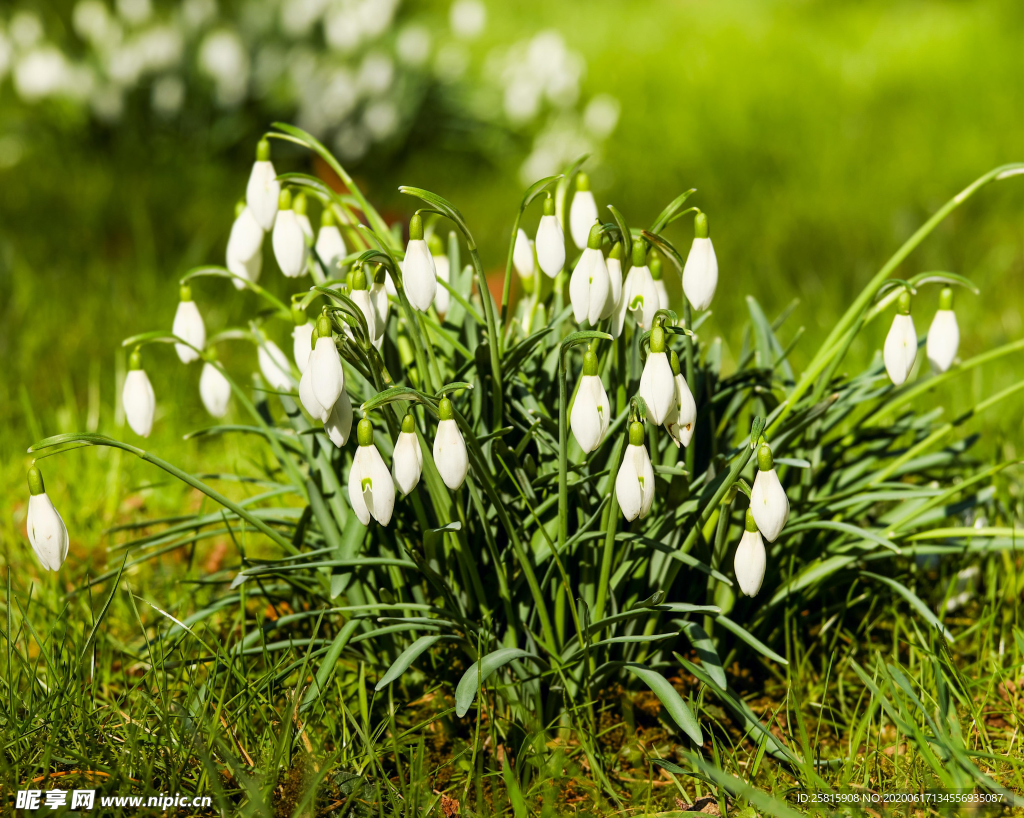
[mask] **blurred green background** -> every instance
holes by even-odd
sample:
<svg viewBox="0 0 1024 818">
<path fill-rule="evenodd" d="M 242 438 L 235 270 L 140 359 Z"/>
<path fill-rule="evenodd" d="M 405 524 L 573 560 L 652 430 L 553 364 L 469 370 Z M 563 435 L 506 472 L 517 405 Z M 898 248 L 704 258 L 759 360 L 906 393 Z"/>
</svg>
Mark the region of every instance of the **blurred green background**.
<svg viewBox="0 0 1024 818">
<path fill-rule="evenodd" d="M 750 292 L 773 316 L 795 297 L 802 301 L 781 337 L 804 325 L 808 332 L 793 356 L 798 369 L 867 279 L 933 210 L 991 166 L 1023 159 L 1024 5 L 1012 0 L 832 3 L 809 0 L 722 0 L 695 2 L 519 1 L 488 4 L 488 28 L 469 48 L 482 55 L 492 44 L 552 28 L 587 59 L 586 94 L 608 92 L 621 102 L 621 116 L 591 177 L 599 205 L 614 203 L 634 224 L 647 224 L 678 192 L 696 186 L 695 202 L 708 213 L 722 274 L 710 327 L 736 355 Z M 176 278 L 203 261 L 221 263 L 234 203 L 244 190 L 254 144 L 269 122 L 265 109 L 245 106 L 227 115 L 200 106 L 167 123 L 141 106 L 110 127 L 57 100 L 27 107 L 7 86 L 0 98 L 0 254 L 0 401 L 5 459 L 17 461 L 30 437 L 106 422 L 115 410 L 115 371 L 122 337 L 170 325 L 176 304 Z M 522 191 L 515 145 L 488 154 L 459 123 L 432 121 L 430 96 L 405 142 L 353 164 L 353 173 L 389 219 L 406 219 L 414 205 L 396 192 L 398 183 L 413 184 L 443 193 L 466 213 L 488 269 L 503 269 L 508 230 Z M 1024 181 L 1012 180 L 989 188 L 957 213 L 904 265 L 903 274 L 944 269 L 970 276 L 983 288 L 980 298 L 958 290 L 962 358 L 1022 334 L 1021 297 L 1024 292 Z M 186 429 L 205 422 L 195 390 L 199 370 L 178 366 L 169 350 L 149 367 L 161 407 L 151 447 L 166 452 Z M 211 331 L 243 316 L 254 306 L 222 281 L 209 280 L 195 288 Z M 973 376 L 948 397 L 955 411 L 1019 378 L 1019 359 Z M 885 315 L 850 353 L 849 366 L 868 361 L 880 348 L 890 317 Z M 985 420 L 1011 448 L 1021 429 L 1020 404 Z M 915 302 L 918 329 L 925 332 L 938 299 L 932 287 Z M 278 171 L 310 168 L 299 155 L 275 147 Z M 680 248 L 688 247 L 692 228 L 681 221 L 670 236 Z M 263 276 L 276 289 L 281 280 L 268 251 Z"/>
</svg>

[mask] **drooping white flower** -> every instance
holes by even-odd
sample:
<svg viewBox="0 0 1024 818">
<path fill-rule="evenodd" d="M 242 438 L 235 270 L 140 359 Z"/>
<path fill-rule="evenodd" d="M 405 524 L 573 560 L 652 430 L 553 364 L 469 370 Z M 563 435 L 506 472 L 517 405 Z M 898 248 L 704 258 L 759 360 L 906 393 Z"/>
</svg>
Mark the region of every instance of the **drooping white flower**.
<svg viewBox="0 0 1024 818">
<path fill-rule="evenodd" d="M 437 291 L 436 271 L 433 259 L 426 242 L 423 238 L 422 217 L 416 213 L 410 220 L 410 236 L 402 269 L 405 292 L 410 304 L 416 309 L 423 312 L 428 311 Z"/>
<path fill-rule="evenodd" d="M 278 265 L 285 276 L 292 278 L 300 277 L 306 273 L 307 251 L 306 234 L 292 206 L 291 195 L 287 189 L 280 193 L 279 208 L 273 227 L 272 245 Z"/>
<path fill-rule="evenodd" d="M 352 279 L 352 289 L 349 296 L 363 314 L 369 339 L 378 350 L 381 346 L 383 338 L 383 327 L 379 333 L 376 324 L 376 312 L 370 297 L 364 270 L 360 267 L 354 271 Z"/>
<path fill-rule="evenodd" d="M 583 372 L 570 415 L 570 425 L 573 435 L 583 452 L 589 453 L 598 448 L 608 430 L 610 419 L 610 403 L 602 382 L 597 372 L 598 366 L 597 356 L 589 347 L 584 356 Z"/>
<path fill-rule="evenodd" d="M 187 284 L 180 287 L 180 298 L 172 326 L 172 333 L 190 344 L 175 343 L 175 350 L 182 363 L 188 364 L 198 359 L 200 355 L 193 347 L 202 350 L 205 345 L 206 337 L 205 324 L 196 304 L 192 298 L 191 289 Z"/>
<path fill-rule="evenodd" d="M 782 531 L 788 519 L 790 508 L 788 498 L 775 470 L 771 449 L 767 444 L 760 444 L 757 455 L 758 471 L 751 490 L 750 509 L 758 528 L 763 536 L 770 542 L 774 542 Z"/>
<path fill-rule="evenodd" d="M 622 254 L 622 242 L 615 242 L 606 261 L 606 267 L 609 277 L 609 297 L 606 304 L 606 312 L 601 318 L 608 318 L 617 315 L 623 297 Z"/>
<path fill-rule="evenodd" d="M 239 278 L 232 278 L 232 283 L 237 290 L 241 291 L 246 288 L 245 280 L 254 283 L 258 281 L 261 275 L 263 259 L 262 247 L 247 261 L 242 261 L 229 256 L 227 260 L 228 270 Z"/>
<path fill-rule="evenodd" d="M 373 442 L 372 425 L 366 417 L 359 421 L 357 428 L 358 446 L 349 475 L 348 488 L 350 502 L 357 517 L 363 525 L 367 525 L 371 517 L 382 525 L 388 525 L 392 516 L 395 500 L 395 489 L 391 475 Z"/>
<path fill-rule="evenodd" d="M 261 139 L 257 146 L 256 161 L 253 166 L 248 182 L 246 192 L 247 204 L 260 227 L 266 232 L 270 231 L 274 225 L 279 203 L 280 185 L 276 178 L 276 172 L 270 158 L 270 147 L 268 139 Z"/>
<path fill-rule="evenodd" d="M 231 394 L 231 385 L 217 365 L 205 361 L 201 374 L 199 383 L 200 397 L 206 409 L 213 417 L 221 418 L 226 415 Z"/>
<path fill-rule="evenodd" d="M 737 547 L 734 559 L 734 570 L 738 584 L 742 593 L 753 598 L 759 591 L 763 581 L 766 565 L 766 552 L 763 540 L 749 507 L 746 514 L 745 530 Z"/>
<path fill-rule="evenodd" d="M 465 442 L 454 416 L 452 402 L 445 396 L 439 403 L 439 422 L 433 445 L 433 456 L 438 470 L 449 489 L 456 490 L 463 484 L 468 472 L 468 456 Z"/>
<path fill-rule="evenodd" d="M 334 445 L 341 449 L 346 443 L 350 434 L 353 417 L 351 402 L 346 390 L 342 390 L 341 394 L 324 421 L 324 428 Z"/>
<path fill-rule="evenodd" d="M 621 335 L 627 313 L 632 312 L 639 327 L 643 329 L 649 328 L 660 305 L 660 298 L 646 262 L 646 246 L 639 240 L 633 244 L 633 264 L 623 284 L 622 298 L 613 319 L 612 335 Z"/>
<path fill-rule="evenodd" d="M 436 277 L 439 282 L 450 283 L 450 262 L 448 257 L 445 253 L 443 244 L 439 236 L 433 233 L 428 243 L 435 269 Z M 446 315 L 449 309 L 451 295 L 448 289 L 439 283 L 437 287 L 433 302 L 436 311 L 442 316 Z"/>
<path fill-rule="evenodd" d="M 250 208 L 240 201 L 236 209 L 236 217 L 229 236 L 226 253 L 226 265 L 230 272 L 247 280 L 255 281 L 259 276 L 262 263 L 262 244 L 264 232 Z M 239 289 L 243 289 L 245 284 L 233 278 L 232 283 Z"/>
<path fill-rule="evenodd" d="M 684 377 L 681 373 L 677 354 L 673 351 L 670 355 L 670 362 L 674 375 L 676 400 L 668 416 L 664 421 L 664 425 L 676 446 L 688 446 L 693 436 L 697 414 L 695 400 Z"/>
<path fill-rule="evenodd" d="M 26 527 L 28 538 L 40 562 L 45 569 L 55 571 L 59 570 L 68 553 L 69 539 L 67 529 L 61 516 L 46 493 L 40 471 L 33 465 L 29 470 L 28 479 L 30 494 L 27 512 Z"/>
<path fill-rule="evenodd" d="M 375 327 L 378 337 L 382 339 L 386 329 L 389 312 L 389 307 L 387 283 L 391 278 L 381 266 L 375 271 L 373 282 L 369 289 L 370 300 L 374 311 Z"/>
<path fill-rule="evenodd" d="M 334 341 L 330 321 L 326 314 L 318 317 L 316 329 L 318 337 L 309 362 L 313 394 L 325 412 L 329 412 L 342 393 L 345 384 L 344 373 L 339 353 Z"/>
<path fill-rule="evenodd" d="M 632 422 L 629 429 L 629 444 L 626 448 L 615 482 L 616 497 L 623 514 L 628 521 L 646 517 L 652 507 L 654 492 L 654 477 L 653 468 L 644 443 L 644 428 L 642 423 Z"/>
<path fill-rule="evenodd" d="M 394 480 L 403 496 L 407 496 L 419 482 L 422 473 L 423 457 L 419 441 L 415 432 L 415 421 L 411 411 L 403 417 L 402 430 L 398 437 L 394 450 L 392 472 Z"/>
<path fill-rule="evenodd" d="M 669 309 L 669 299 L 667 289 L 664 282 L 662 274 L 662 264 L 661 260 L 657 255 L 653 255 L 650 260 L 649 265 L 654 288 L 658 295 L 659 309 Z"/>
<path fill-rule="evenodd" d="M 718 280 L 718 268 L 716 255 L 709 234 L 706 214 L 698 212 L 695 218 L 695 236 L 683 270 L 682 281 L 683 290 L 692 307 L 697 310 L 705 310 L 709 307 L 714 296 Z"/>
<path fill-rule="evenodd" d="M 940 305 L 929 328 L 926 345 L 927 356 L 933 368 L 940 373 L 945 372 L 952 364 L 957 354 L 959 343 L 959 331 L 957 319 L 952 307 L 952 288 L 944 288 L 940 295 Z"/>
<path fill-rule="evenodd" d="M 576 321 L 581 324 L 586 321 L 595 326 L 607 312 L 612 295 L 608 270 L 601 249 L 601 235 L 598 227 L 595 223 L 588 240 L 588 246 L 583 252 L 570 278 L 569 295 Z"/>
<path fill-rule="evenodd" d="M 656 326 L 651 330 L 650 343 L 650 352 L 645 363 L 640 382 L 638 392 L 647 405 L 648 419 L 656 425 L 661 425 L 669 418 L 672 410 L 677 404 L 675 381 L 669 358 L 666 352 L 665 334 L 662 326 Z"/>
<path fill-rule="evenodd" d="M 525 231 L 521 228 L 518 229 L 513 251 L 513 266 L 520 277 L 525 279 L 530 278 L 534 275 L 535 267 L 534 248 Z"/>
<path fill-rule="evenodd" d="M 341 232 L 336 222 L 333 212 L 330 207 L 325 207 L 322 213 L 320 230 L 317 236 L 315 247 L 316 253 L 322 263 L 326 268 L 323 272 L 329 279 L 338 269 L 338 264 L 347 254 L 347 249 Z"/>
<path fill-rule="evenodd" d="M 258 364 L 261 372 L 271 389 L 283 392 L 291 390 L 293 386 L 290 365 L 286 355 L 273 341 L 263 338 L 258 345 Z"/>
<path fill-rule="evenodd" d="M 300 373 L 305 373 L 312 350 L 312 337 L 314 329 L 314 324 L 306 319 L 305 312 L 296 307 L 293 311 L 294 325 L 292 334 L 293 340 L 293 356 Z"/>
<path fill-rule="evenodd" d="M 308 414 L 315 419 L 324 422 L 330 415 L 330 411 L 325 411 L 323 406 L 317 400 L 312 389 L 312 382 L 311 369 L 308 367 L 302 375 L 299 382 L 299 396 L 301 404 Z"/>
<path fill-rule="evenodd" d="M 292 207 L 297 221 L 307 241 L 307 246 L 313 243 L 315 236 L 312 226 L 307 213 L 308 202 L 305 193 L 301 192 L 294 196 Z"/>
<path fill-rule="evenodd" d="M 141 364 L 141 353 L 137 347 L 131 354 L 129 360 L 129 371 L 125 379 L 122 395 L 122 402 L 128 424 L 137 435 L 148 438 L 152 428 L 155 411 L 155 395 L 149 379 Z"/>
<path fill-rule="evenodd" d="M 906 291 L 900 295 L 897 312 L 883 346 L 883 359 L 887 373 L 894 385 L 899 386 L 905 382 L 913 367 L 916 358 L 918 345 L 916 331 L 910 312 L 910 294 Z"/>
<path fill-rule="evenodd" d="M 576 178 L 576 188 L 570 208 L 569 219 L 570 232 L 575 245 L 581 250 L 588 246 L 588 240 L 592 226 L 598 218 L 598 211 L 594 197 L 589 188 L 589 176 L 581 171 Z"/>
<path fill-rule="evenodd" d="M 565 242 L 561 226 L 555 213 L 554 201 L 549 194 L 544 202 L 543 214 L 538 227 L 535 244 L 538 264 L 546 275 L 553 278 L 563 269 L 565 261 Z"/>
</svg>

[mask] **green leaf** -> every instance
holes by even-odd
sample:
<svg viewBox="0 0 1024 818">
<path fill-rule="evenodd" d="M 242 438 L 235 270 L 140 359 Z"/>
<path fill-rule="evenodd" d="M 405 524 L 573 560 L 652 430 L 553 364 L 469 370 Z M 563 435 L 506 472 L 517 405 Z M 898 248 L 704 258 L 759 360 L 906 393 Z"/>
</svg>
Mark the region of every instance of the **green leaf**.
<svg viewBox="0 0 1024 818">
<path fill-rule="evenodd" d="M 471 390 L 475 388 L 473 383 L 465 382 L 450 382 L 442 386 L 435 394 L 435 398 L 439 399 L 445 395 L 446 393 L 458 390 Z"/>
<path fill-rule="evenodd" d="M 685 266 L 685 261 L 674 245 L 662 236 L 648 231 L 642 231 L 642 235 L 650 244 L 658 249 L 673 265 L 677 270 L 680 274 Z"/>
<path fill-rule="evenodd" d="M 686 634 L 697 653 L 712 680 L 721 690 L 725 690 L 727 686 L 727 680 L 722 663 L 712 640 L 705 630 L 698 623 L 688 620 L 676 620 Z"/>
<path fill-rule="evenodd" d="M 686 703 L 665 677 L 653 670 L 635 663 L 628 663 L 624 666 L 628 671 L 645 683 L 656 695 L 673 719 L 679 726 L 698 746 L 703 744 L 703 735 L 699 725 Z"/>
<path fill-rule="evenodd" d="M 632 246 L 632 237 L 628 226 L 623 216 L 613 205 L 609 204 L 607 206 L 619 228 L 621 239 L 623 246 L 623 267 L 631 260 Z"/>
<path fill-rule="evenodd" d="M 765 657 L 784 665 L 789 665 L 787 660 L 772 650 L 759 640 L 743 628 L 722 614 L 715 615 L 715 620 L 725 628 L 745 642 L 756 651 Z"/>
<path fill-rule="evenodd" d="M 596 340 L 614 340 L 614 337 L 608 333 L 594 330 L 586 330 L 570 333 L 561 343 L 561 348 L 563 353 L 574 346 Z"/>
<path fill-rule="evenodd" d="M 521 211 L 525 210 L 532 202 L 547 190 L 552 184 L 556 183 L 565 178 L 565 174 L 559 174 L 540 179 L 531 185 L 527 190 L 522 200 L 520 208 Z"/>
<path fill-rule="evenodd" d="M 942 271 L 931 271 L 918 274 L 909 279 L 909 284 L 914 288 L 927 283 L 932 283 L 955 284 L 966 288 L 970 290 L 975 294 L 980 294 L 980 289 L 969 279 L 961 275 L 954 273 Z"/>
<path fill-rule="evenodd" d="M 360 407 L 361 412 L 368 412 L 390 403 L 400 401 L 421 402 L 436 410 L 436 400 L 418 390 L 405 386 L 396 386 L 379 393 L 363 403 Z"/>
<path fill-rule="evenodd" d="M 911 604 L 928 623 L 932 627 L 938 629 L 949 642 L 955 641 L 955 637 L 940 621 L 936 616 L 920 598 L 905 586 L 892 578 L 865 571 L 860 571 L 861 576 L 873 579 L 886 585 L 894 590 Z"/>
<path fill-rule="evenodd" d="M 649 232 L 653 234 L 659 233 L 663 228 L 672 222 L 687 200 L 691 196 L 696 192 L 696 188 L 692 188 L 676 197 L 659 215 L 652 226 Z"/>
<path fill-rule="evenodd" d="M 390 667 L 374 688 L 378 692 L 396 680 L 426 651 L 444 637 L 441 635 L 427 635 L 419 638 L 410 646 L 403 651 Z"/>
<path fill-rule="evenodd" d="M 455 224 L 466 239 L 471 251 L 476 246 L 466 222 L 460 211 L 443 197 L 423 189 L 404 185 L 399 187 L 399 192 L 418 198 L 435 209 Z"/>
<path fill-rule="evenodd" d="M 527 804 L 508 759 L 508 750 L 506 750 L 502 757 L 502 763 L 501 772 L 506 791 L 513 809 L 514 818 L 525 818 L 529 815 Z"/>
<path fill-rule="evenodd" d="M 516 648 L 503 648 L 488 654 L 479 662 L 475 662 L 466 670 L 456 688 L 456 713 L 459 718 L 465 716 L 475 699 L 478 689 L 495 671 L 509 662 L 521 658 L 529 658 L 539 663 L 546 665 L 543 660 L 527 651 Z M 478 664 L 480 669 L 478 678 Z"/>
</svg>

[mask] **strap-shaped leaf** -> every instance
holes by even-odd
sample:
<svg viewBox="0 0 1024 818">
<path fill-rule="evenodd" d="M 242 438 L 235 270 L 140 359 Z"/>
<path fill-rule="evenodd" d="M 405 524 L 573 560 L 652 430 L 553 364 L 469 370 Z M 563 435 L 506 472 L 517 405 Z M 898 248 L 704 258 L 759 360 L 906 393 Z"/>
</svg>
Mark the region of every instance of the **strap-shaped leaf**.
<svg viewBox="0 0 1024 818">
<path fill-rule="evenodd" d="M 722 614 L 715 615 L 715 620 L 725 628 L 745 642 L 756 651 L 765 657 L 784 665 L 789 665 L 788 660 L 772 650 L 742 627 Z"/>
<path fill-rule="evenodd" d="M 678 272 L 682 272 L 685 262 L 681 255 L 671 242 L 658 234 L 647 231 L 642 231 L 643 237 L 659 250 L 676 268 Z"/>
<path fill-rule="evenodd" d="M 892 578 L 865 571 L 860 571 L 861 576 L 876 580 L 890 587 L 910 603 L 913 608 L 918 611 L 931 627 L 938 629 L 949 643 L 955 641 L 955 637 L 939 620 L 923 601 L 907 587 Z"/>
<path fill-rule="evenodd" d="M 703 744 L 703 736 L 699 724 L 684 700 L 666 678 L 659 673 L 642 665 L 634 663 L 627 663 L 625 668 L 642 681 L 655 693 L 672 718 L 679 726 L 698 746 Z"/>
<path fill-rule="evenodd" d="M 419 188 L 404 185 L 399 187 L 400 192 L 420 199 L 441 214 L 455 223 L 459 230 L 464 235 L 471 250 L 476 246 L 465 220 L 460 211 L 446 199 L 435 193 Z"/>
<path fill-rule="evenodd" d="M 608 333 L 594 330 L 584 330 L 572 333 L 565 338 L 561 343 L 561 348 L 563 353 L 574 346 L 596 340 L 614 340 L 613 336 Z"/>
<path fill-rule="evenodd" d="M 378 692 L 396 680 L 428 649 L 442 639 L 443 635 L 427 635 L 419 638 L 410 646 L 404 650 L 389 668 L 385 674 L 374 688 Z"/>
<path fill-rule="evenodd" d="M 478 686 L 483 684 L 494 672 L 509 662 L 521 658 L 527 658 L 546 666 L 546 662 L 539 657 L 524 650 L 516 648 L 503 648 L 488 654 L 479 662 L 474 662 L 464 673 L 457 687 L 455 696 L 456 702 L 456 714 L 460 719 L 467 713 L 476 697 Z M 478 664 L 480 667 L 478 679 Z"/>
<path fill-rule="evenodd" d="M 403 386 L 395 386 L 378 393 L 360 406 L 361 411 L 368 412 L 390 403 L 398 401 L 409 401 L 423 403 L 435 410 L 437 401 L 424 393 L 411 387 Z"/>
<path fill-rule="evenodd" d="M 721 690 L 725 690 L 727 686 L 726 675 L 719 656 L 713 642 L 708 634 L 698 623 L 687 620 L 676 620 L 691 642 L 709 675 L 714 682 Z"/>
<path fill-rule="evenodd" d="M 631 260 L 632 248 L 632 237 L 628 225 L 620 212 L 613 205 L 609 204 L 607 206 L 619 228 L 620 235 L 624 250 L 623 258 L 627 260 Z"/>
<path fill-rule="evenodd" d="M 678 196 L 661 212 L 649 231 L 654 234 L 658 233 L 673 220 L 690 196 L 696 192 L 696 188 L 692 188 Z"/>
</svg>

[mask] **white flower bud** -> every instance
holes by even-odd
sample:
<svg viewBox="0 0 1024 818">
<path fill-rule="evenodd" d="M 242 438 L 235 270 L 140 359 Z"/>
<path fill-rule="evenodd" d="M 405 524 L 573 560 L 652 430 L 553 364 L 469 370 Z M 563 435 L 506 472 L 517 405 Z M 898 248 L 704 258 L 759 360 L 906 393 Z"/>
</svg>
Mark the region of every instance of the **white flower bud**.
<svg viewBox="0 0 1024 818">
<path fill-rule="evenodd" d="M 617 336 L 621 334 L 627 312 L 632 312 L 638 326 L 645 330 L 650 327 L 655 314 L 660 307 L 660 299 L 648 266 L 644 260 L 645 254 L 642 244 L 638 241 L 634 246 L 634 264 L 627 275 L 623 286 L 622 299 L 613 318 L 613 334 Z"/>
<path fill-rule="evenodd" d="M 391 520 L 395 501 L 395 490 L 392 477 L 373 442 L 372 429 L 369 419 L 363 418 L 359 423 L 357 428 L 358 446 L 349 475 L 348 488 L 350 502 L 357 517 L 363 525 L 368 525 L 371 516 L 379 523 L 386 526 Z"/>
<path fill-rule="evenodd" d="M 371 340 L 375 347 L 379 350 L 381 346 L 383 338 L 383 326 L 378 333 L 376 322 L 376 312 L 371 301 L 369 290 L 364 289 L 357 289 L 350 292 L 350 298 L 360 310 L 364 317 L 367 327 L 367 331 Z"/>
<path fill-rule="evenodd" d="M 451 295 L 449 290 L 445 287 L 439 284 L 436 289 L 436 293 L 433 302 L 436 311 L 442 316 L 447 315 L 449 308 Z M 450 262 L 447 256 L 443 253 L 434 255 L 433 258 L 437 279 L 446 283 L 450 283 Z"/>
<path fill-rule="evenodd" d="M 589 367 L 585 358 L 584 371 L 575 397 L 570 415 L 570 425 L 573 435 L 583 452 L 589 453 L 597 449 L 608 430 L 610 419 L 610 403 L 601 379 L 596 373 L 597 362 L 595 353 L 588 349 L 587 355 L 594 357 L 593 366 Z M 586 374 L 591 371 L 595 374 Z"/>
<path fill-rule="evenodd" d="M 33 466 L 29 472 L 30 495 L 27 512 L 26 529 L 29 540 L 40 562 L 45 569 L 55 571 L 59 570 L 68 553 L 69 537 L 65 524 L 44 489 L 42 478 L 37 468 Z"/>
<path fill-rule="evenodd" d="M 656 425 L 661 425 L 670 417 L 670 413 L 677 404 L 676 385 L 669 358 L 665 350 L 664 330 L 660 327 L 656 327 L 652 330 L 650 349 L 641 377 L 638 392 L 647 405 L 648 419 Z"/>
<path fill-rule="evenodd" d="M 959 344 L 959 330 L 956 316 L 952 309 L 952 300 L 953 294 L 951 288 L 944 288 L 940 296 L 940 305 L 928 332 L 926 345 L 927 357 L 934 369 L 940 373 L 944 372 L 949 369 L 956 357 Z"/>
<path fill-rule="evenodd" d="M 582 250 L 587 246 L 590 230 L 598 216 L 598 211 L 594 197 L 589 188 L 589 179 L 586 173 L 578 173 L 576 180 L 577 187 L 571 203 L 569 217 L 570 232 L 575 245 Z"/>
<path fill-rule="evenodd" d="M 268 339 L 263 339 L 258 348 L 258 364 L 261 372 L 268 384 L 273 390 L 285 392 L 291 390 L 293 386 L 290 365 L 286 355 L 274 342 Z"/>
<path fill-rule="evenodd" d="M 534 249 L 525 231 L 519 227 L 517 234 L 513 252 L 513 266 L 521 278 L 530 278 L 534 275 L 535 268 Z"/>
<path fill-rule="evenodd" d="M 790 508 L 788 498 L 775 470 L 770 448 L 766 444 L 762 444 L 757 453 L 758 471 L 751 490 L 750 509 L 757 526 L 763 536 L 770 542 L 774 542 L 782 531 L 788 519 Z"/>
<path fill-rule="evenodd" d="M 760 590 L 763 581 L 766 565 L 766 552 L 761 534 L 755 526 L 752 531 L 749 526 L 744 532 L 737 547 L 734 559 L 734 569 L 738 585 L 743 594 L 753 598 Z"/>
<path fill-rule="evenodd" d="M 318 338 L 309 362 L 312 389 L 317 402 L 327 411 L 332 408 L 344 389 L 344 373 L 339 353 L 332 336 L 329 331 Z"/>
<path fill-rule="evenodd" d="M 536 250 L 538 263 L 545 274 L 553 278 L 563 269 L 565 261 L 565 247 L 564 236 L 558 220 L 552 211 L 551 215 L 542 215 L 536 236 Z"/>
<path fill-rule="evenodd" d="M 697 414 L 695 400 L 682 373 L 674 375 L 676 401 L 664 423 L 666 429 L 677 447 L 682 446 L 688 446 L 693 436 Z"/>
<path fill-rule="evenodd" d="M 682 284 L 685 295 L 695 310 L 705 310 L 710 306 L 717 287 L 718 277 L 718 269 L 717 260 L 711 239 L 698 237 L 694 239 L 683 270 Z"/>
<path fill-rule="evenodd" d="M 341 394 L 324 421 L 324 428 L 334 445 L 340 448 L 345 445 L 350 435 L 353 417 L 351 402 L 346 390 L 342 390 Z"/>
<path fill-rule="evenodd" d="M 302 406 L 311 417 L 324 423 L 330 416 L 330 410 L 325 410 L 323 406 L 317 400 L 313 392 L 312 387 L 311 369 L 308 367 L 302 375 L 299 382 L 299 396 Z"/>
<path fill-rule="evenodd" d="M 227 267 L 232 270 L 233 262 L 243 266 L 261 252 L 264 231 L 248 206 L 242 205 L 231 228 L 226 251 Z"/>
<path fill-rule="evenodd" d="M 263 259 L 262 248 L 247 260 L 241 260 L 229 255 L 227 259 L 227 267 L 229 271 L 240 278 L 253 283 L 257 282 L 261 275 Z M 245 284 L 236 278 L 232 278 L 232 283 L 238 291 L 245 289 Z"/>
<path fill-rule="evenodd" d="M 916 332 L 910 312 L 910 293 L 903 293 L 900 298 L 900 306 L 885 341 L 883 349 L 883 359 L 887 373 L 894 385 L 899 386 L 905 382 L 913 367 L 916 358 L 918 345 Z"/>
<path fill-rule="evenodd" d="M 246 189 L 246 201 L 257 222 L 265 232 L 269 232 L 274 225 L 277 212 L 280 192 L 280 185 L 276 178 L 276 172 L 270 160 L 270 150 L 268 140 L 261 140 L 257 147 L 257 160 L 253 166 Z"/>
<path fill-rule="evenodd" d="M 593 325 L 597 324 L 608 311 L 611 295 L 610 279 L 604 257 L 600 249 L 600 237 L 597 238 L 597 248 L 589 247 L 584 250 L 570 278 L 569 295 L 576 321 L 581 324 L 586 321 Z"/>
<path fill-rule="evenodd" d="M 188 342 L 192 347 L 179 343 L 174 344 L 175 350 L 182 363 L 187 364 L 199 359 L 200 354 L 191 348 L 204 349 L 206 338 L 205 324 L 197 306 L 191 296 L 191 289 L 185 284 L 181 288 L 181 299 L 178 304 L 172 327 L 172 334 Z"/>
<path fill-rule="evenodd" d="M 276 260 L 282 272 L 286 277 L 295 278 L 305 275 L 308 249 L 306 235 L 296 213 L 291 206 L 290 193 L 286 190 L 281 193 L 281 203 L 273 227 L 272 244 Z"/>
<path fill-rule="evenodd" d="M 623 296 L 623 282 L 621 258 L 616 254 L 621 251 L 621 245 L 617 244 L 613 249 L 611 254 L 606 260 L 606 267 L 609 278 L 609 297 L 606 303 L 606 311 L 601 318 L 609 318 L 617 315 Z"/>
<path fill-rule="evenodd" d="M 629 436 L 629 444 L 626 448 L 622 463 L 617 474 L 615 483 L 616 497 L 623 514 L 628 521 L 646 517 L 652 507 L 654 492 L 654 477 L 653 468 L 644 443 L 644 429 L 641 423 L 635 422 L 630 425 Z"/>
<path fill-rule="evenodd" d="M 316 239 L 315 250 L 320 260 L 326 267 L 323 272 L 327 277 L 333 277 L 338 271 L 338 264 L 347 254 L 347 249 L 340 229 L 334 222 L 333 214 L 330 209 L 326 208 L 323 213 L 322 225 Z"/>
<path fill-rule="evenodd" d="M 426 241 L 421 239 L 411 239 L 408 243 L 403 268 L 403 280 L 405 291 L 411 305 L 416 309 L 423 312 L 427 312 L 437 292 L 436 269 Z"/>
<path fill-rule="evenodd" d="M 300 373 L 305 373 L 312 350 L 312 337 L 314 326 L 312 322 L 308 321 L 301 324 L 296 324 L 293 329 L 292 335 L 293 339 L 293 356 Z"/>
<path fill-rule="evenodd" d="M 152 428 L 155 412 L 155 394 L 146 372 L 142 369 L 139 351 L 136 349 L 130 356 L 129 370 L 125 380 L 122 395 L 122 402 L 128 424 L 137 435 L 148 438 Z"/>
<path fill-rule="evenodd" d="M 453 414 L 451 402 L 448 398 L 442 398 L 439 407 L 439 422 L 433 445 L 433 456 L 438 470 L 449 489 L 456 490 L 463 484 L 468 472 L 468 456 L 465 442 Z"/>
<path fill-rule="evenodd" d="M 414 430 L 414 422 L 411 414 L 407 414 L 403 420 L 402 431 L 399 435 L 394 450 L 392 472 L 394 480 L 403 496 L 407 496 L 419 482 L 422 473 L 423 457 L 419 441 Z"/>
<path fill-rule="evenodd" d="M 206 362 L 203 367 L 199 383 L 200 396 L 207 411 L 214 417 L 221 418 L 226 415 L 231 394 L 231 385 L 219 368 L 210 362 Z"/>
<path fill-rule="evenodd" d="M 387 321 L 389 313 L 389 307 L 387 283 L 390 279 L 389 275 L 385 273 L 385 282 L 374 281 L 371 285 L 369 290 L 370 298 L 374 313 L 375 328 L 378 335 L 381 340 L 386 329 Z"/>
</svg>

